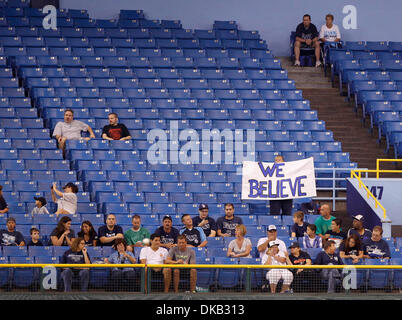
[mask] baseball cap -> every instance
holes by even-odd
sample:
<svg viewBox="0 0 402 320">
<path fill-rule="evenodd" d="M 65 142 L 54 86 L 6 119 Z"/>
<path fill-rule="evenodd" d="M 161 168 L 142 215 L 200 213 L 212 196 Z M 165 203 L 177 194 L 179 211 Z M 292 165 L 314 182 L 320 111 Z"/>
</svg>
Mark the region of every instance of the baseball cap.
<svg viewBox="0 0 402 320">
<path fill-rule="evenodd" d="M 353 216 L 353 218 L 359 221 L 364 221 L 364 219 L 363 215 L 355 215 L 357 216 Z"/>
<path fill-rule="evenodd" d="M 167 220 L 165 219 L 169 219 L 171 222 L 172 220 L 171 216 L 167 215 L 166 215 L 164 216 L 162 221 Z"/>
<path fill-rule="evenodd" d="M 47 202 L 46 199 L 43 197 L 34 197 L 34 199 L 41 202 L 43 207 L 44 206 L 48 203 Z"/>
<path fill-rule="evenodd" d="M 270 248 L 274 246 L 279 246 L 279 242 L 276 240 L 271 241 L 269 242 L 269 246 Z"/>
<path fill-rule="evenodd" d="M 267 227 L 267 231 L 271 231 L 275 230 L 276 232 L 277 229 L 275 225 L 270 225 Z"/>
<path fill-rule="evenodd" d="M 289 249 L 294 248 L 300 248 L 300 244 L 297 242 L 293 242 L 289 247 Z"/>
<path fill-rule="evenodd" d="M 209 209 L 207 204 L 203 203 L 199 205 L 199 210 L 208 209 Z"/>
</svg>

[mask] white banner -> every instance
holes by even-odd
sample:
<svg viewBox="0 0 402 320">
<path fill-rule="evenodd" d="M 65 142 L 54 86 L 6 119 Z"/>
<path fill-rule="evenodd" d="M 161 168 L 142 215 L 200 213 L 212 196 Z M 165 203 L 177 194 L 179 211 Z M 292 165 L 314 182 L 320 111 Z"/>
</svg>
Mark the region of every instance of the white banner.
<svg viewBox="0 0 402 320">
<path fill-rule="evenodd" d="M 299 198 L 312 197 L 316 196 L 316 189 L 313 157 L 303 160 L 279 163 L 256 162 L 248 161 L 243 161 L 242 178 L 242 200 L 274 200 L 295 199 Z"/>
</svg>

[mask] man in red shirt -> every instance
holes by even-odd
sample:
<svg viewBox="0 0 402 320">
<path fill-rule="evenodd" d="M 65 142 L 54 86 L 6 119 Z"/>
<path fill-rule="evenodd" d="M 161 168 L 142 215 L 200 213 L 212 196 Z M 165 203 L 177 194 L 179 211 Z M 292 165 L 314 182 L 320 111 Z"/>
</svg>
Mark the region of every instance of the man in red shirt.
<svg viewBox="0 0 402 320">
<path fill-rule="evenodd" d="M 118 117 L 116 113 L 110 113 L 108 116 L 109 123 L 110 124 L 103 127 L 102 136 L 103 139 L 110 140 L 127 140 L 131 139 L 130 133 L 129 132 L 127 128 L 124 124 L 118 123 Z"/>
</svg>

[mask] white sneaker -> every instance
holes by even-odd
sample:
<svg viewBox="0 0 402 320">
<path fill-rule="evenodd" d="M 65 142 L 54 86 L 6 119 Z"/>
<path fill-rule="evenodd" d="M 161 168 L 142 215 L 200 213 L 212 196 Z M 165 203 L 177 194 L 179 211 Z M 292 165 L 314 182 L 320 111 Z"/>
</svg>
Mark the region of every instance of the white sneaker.
<svg viewBox="0 0 402 320">
<path fill-rule="evenodd" d="M 317 61 L 315 65 L 315 67 L 319 67 L 323 64 L 319 61 Z"/>
<path fill-rule="evenodd" d="M 300 66 L 300 61 L 296 60 L 294 64 L 294 66 Z"/>
</svg>

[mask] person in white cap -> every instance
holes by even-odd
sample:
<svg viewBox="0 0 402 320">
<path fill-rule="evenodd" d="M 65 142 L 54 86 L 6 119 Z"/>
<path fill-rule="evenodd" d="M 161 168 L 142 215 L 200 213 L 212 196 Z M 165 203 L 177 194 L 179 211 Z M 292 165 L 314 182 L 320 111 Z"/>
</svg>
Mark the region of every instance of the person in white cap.
<svg viewBox="0 0 402 320">
<path fill-rule="evenodd" d="M 360 215 L 353 216 L 353 219 L 352 228 L 348 230 L 347 236 L 349 237 L 354 234 L 358 235 L 359 236 L 361 241 L 365 238 L 371 238 L 372 234 L 372 231 L 364 228 L 364 216 L 359 214 Z"/>
<path fill-rule="evenodd" d="M 267 228 L 267 237 L 260 238 L 257 244 L 257 248 L 260 254 L 260 258 L 262 258 L 266 251 L 269 245 L 270 240 L 271 241 L 277 241 L 279 244 L 279 250 L 283 252 L 287 252 L 286 244 L 281 240 L 277 238 L 277 229 L 275 225 L 269 225 Z"/>
<path fill-rule="evenodd" d="M 276 240 L 269 242 L 269 247 L 267 251 L 262 258 L 262 265 L 293 265 L 289 258 L 287 251 L 283 252 L 279 250 L 279 242 Z M 289 292 L 289 288 L 293 280 L 293 273 L 286 269 L 271 269 L 266 273 L 266 278 L 269 282 L 271 291 L 271 293 L 275 293 L 278 282 L 282 279 L 283 281 L 282 288 L 280 293 L 285 293 Z"/>
</svg>

